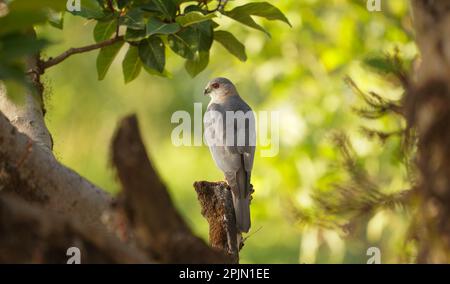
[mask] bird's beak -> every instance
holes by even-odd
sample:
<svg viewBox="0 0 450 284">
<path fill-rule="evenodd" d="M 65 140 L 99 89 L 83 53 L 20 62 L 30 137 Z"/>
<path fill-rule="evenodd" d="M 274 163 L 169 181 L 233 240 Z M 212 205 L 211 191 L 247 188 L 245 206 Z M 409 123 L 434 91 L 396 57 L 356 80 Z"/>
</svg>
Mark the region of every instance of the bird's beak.
<svg viewBox="0 0 450 284">
<path fill-rule="evenodd" d="M 206 88 L 205 88 L 204 92 L 204 96 L 207 96 L 211 91 L 212 90 L 208 87 Z"/>
</svg>

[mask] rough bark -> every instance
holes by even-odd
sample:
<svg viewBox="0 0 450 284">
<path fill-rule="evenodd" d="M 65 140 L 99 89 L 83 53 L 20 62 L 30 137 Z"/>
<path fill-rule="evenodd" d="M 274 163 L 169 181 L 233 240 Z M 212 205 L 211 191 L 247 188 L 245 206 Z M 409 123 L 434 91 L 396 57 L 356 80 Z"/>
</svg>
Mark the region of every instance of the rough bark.
<svg viewBox="0 0 450 284">
<path fill-rule="evenodd" d="M 226 182 L 213 182 L 201 181 L 194 183 L 194 187 L 197 193 L 200 204 L 202 209 L 201 213 L 207 220 L 209 224 L 209 242 L 212 247 L 224 252 L 230 256 L 236 264 L 239 262 L 239 252 L 241 245 L 237 243 L 241 241 L 241 236 L 237 234 L 236 223 L 232 199 L 231 192 Z"/>
<path fill-rule="evenodd" d="M 48 61 L 41 61 L 38 55 L 31 57 L 27 63 L 28 73 L 36 92 L 24 94 L 24 104 L 18 105 L 10 101 L 5 87 L 0 83 L 0 262 L 64 262 L 66 258 L 65 252 L 72 242 L 84 250 L 86 257 L 82 262 L 104 262 L 108 263 L 149 261 L 146 257 L 135 251 L 134 232 L 143 251 L 157 261 L 171 263 L 230 263 L 234 261 L 229 255 L 210 247 L 202 240 L 194 235 L 174 207 L 166 188 L 151 165 L 140 137 L 136 117 L 130 117 L 123 120 L 113 142 L 113 161 L 124 190 L 122 197 L 123 204 L 114 201 L 108 194 L 57 161 L 52 152 L 52 139 L 44 121 L 45 110 L 43 100 L 44 88 L 40 81 L 40 76 L 47 68 L 59 63 L 71 55 L 99 48 L 113 43 L 122 37 L 117 37 L 111 40 L 85 47 L 72 49 Z M 114 233 L 120 233 L 130 241 L 128 245 L 118 241 Z M 114 211 L 110 210 L 112 205 L 116 205 Z M 29 36 L 35 36 L 33 31 Z"/>
<path fill-rule="evenodd" d="M 69 258 L 66 251 L 73 246 L 80 249 L 81 263 L 149 263 L 147 257 L 140 252 L 127 246 L 108 234 L 104 234 L 93 231 L 75 222 L 69 221 L 53 213 L 45 211 L 35 205 L 31 205 L 17 197 L 0 194 L 0 263 L 66 263 Z"/>
<path fill-rule="evenodd" d="M 102 219 L 109 210 L 112 199 L 109 195 L 70 169 L 59 163 L 51 153 L 17 130 L 0 111 L 0 191 L 13 193 L 32 203 L 38 203 L 44 208 L 70 218 L 76 219 L 86 225 L 96 229 L 105 228 Z"/>
<path fill-rule="evenodd" d="M 75 218 L 89 226 L 98 229 L 105 228 L 102 219 L 108 219 L 103 215 L 108 212 L 111 202 L 111 197 L 105 192 L 73 171 L 58 162 L 52 152 L 52 138 L 46 126 L 44 118 L 45 111 L 43 99 L 44 88 L 40 80 L 39 66 L 40 62 L 39 55 L 27 58 L 27 66 L 30 82 L 34 88 L 34 92 L 28 92 L 24 94 L 14 94 L 24 96 L 23 105 L 12 102 L 8 96 L 5 86 L 0 81 L 0 190 L 13 192 L 28 201 L 40 203 L 46 209 L 52 210 L 67 217 Z M 29 31 L 30 37 L 36 36 L 34 31 Z"/>
<path fill-rule="evenodd" d="M 157 260 L 166 263 L 229 263 L 234 261 L 227 255 L 210 247 L 201 239 L 195 236 L 175 208 L 166 188 L 156 172 L 149 159 L 139 131 L 137 120 L 135 116 L 129 116 L 122 120 L 113 139 L 111 157 L 123 189 L 123 203 L 132 227 L 136 234 L 136 238 L 141 247 Z"/>
<path fill-rule="evenodd" d="M 417 131 L 418 141 L 418 152 L 417 165 L 419 170 L 418 187 L 420 211 L 416 219 L 417 233 L 419 244 L 418 262 L 425 263 L 450 263 L 450 257 L 450 119 L 450 1 L 411 0 L 412 4 L 417 43 L 421 54 L 421 63 L 416 73 L 416 81 L 409 91 L 406 98 L 406 104 L 409 126 Z"/>
<path fill-rule="evenodd" d="M 53 147 L 51 136 L 45 124 L 44 117 L 43 92 L 43 88 L 38 74 L 32 73 L 30 76 L 30 80 L 35 88 L 35 92 L 30 91 L 24 94 L 15 94 L 16 96 L 23 95 L 23 103 L 19 104 L 12 102 L 8 96 L 6 88 L 0 80 L 0 110 L 20 132 L 25 134 L 38 145 L 40 146 L 50 154 Z M 38 60 L 35 56 L 28 59 L 27 66 L 30 70 L 35 68 Z"/>
</svg>

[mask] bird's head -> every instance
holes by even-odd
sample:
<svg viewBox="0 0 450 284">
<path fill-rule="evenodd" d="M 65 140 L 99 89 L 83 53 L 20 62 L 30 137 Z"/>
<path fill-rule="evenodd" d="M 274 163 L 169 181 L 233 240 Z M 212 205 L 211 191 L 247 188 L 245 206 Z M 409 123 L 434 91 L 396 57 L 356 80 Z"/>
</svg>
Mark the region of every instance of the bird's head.
<svg viewBox="0 0 450 284">
<path fill-rule="evenodd" d="M 237 92 L 235 87 L 231 81 L 225 78 L 221 77 L 212 80 L 208 83 L 204 91 L 204 96 L 208 95 L 209 96 L 213 99 L 217 99 L 224 98 L 228 96 L 237 95 Z"/>
</svg>

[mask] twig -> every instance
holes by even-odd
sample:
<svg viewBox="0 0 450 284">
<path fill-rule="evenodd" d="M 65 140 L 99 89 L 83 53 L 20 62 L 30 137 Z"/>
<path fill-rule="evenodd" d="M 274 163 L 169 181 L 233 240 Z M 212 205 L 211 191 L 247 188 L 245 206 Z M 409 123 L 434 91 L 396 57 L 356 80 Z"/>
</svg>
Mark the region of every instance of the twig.
<svg viewBox="0 0 450 284">
<path fill-rule="evenodd" d="M 123 36 L 116 36 L 116 37 L 97 43 L 77 48 L 71 48 L 67 50 L 61 54 L 53 58 L 51 58 L 45 61 L 41 61 L 38 66 L 41 74 L 47 69 L 55 65 L 60 63 L 72 55 L 86 52 L 102 48 L 123 40 Z"/>
<path fill-rule="evenodd" d="M 108 9 L 110 9 L 110 11 L 114 13 L 115 12 L 112 1 L 110 0 L 108 0 L 107 3 Z"/>
</svg>

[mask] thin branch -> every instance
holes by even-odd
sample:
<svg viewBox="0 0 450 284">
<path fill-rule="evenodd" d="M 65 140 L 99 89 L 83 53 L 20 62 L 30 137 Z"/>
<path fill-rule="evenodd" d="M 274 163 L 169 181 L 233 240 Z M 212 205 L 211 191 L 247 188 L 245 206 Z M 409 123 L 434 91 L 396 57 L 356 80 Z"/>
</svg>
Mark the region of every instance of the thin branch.
<svg viewBox="0 0 450 284">
<path fill-rule="evenodd" d="M 55 65 L 60 63 L 72 55 L 87 52 L 98 49 L 108 46 L 112 45 L 115 43 L 123 40 L 123 36 L 116 36 L 116 37 L 97 43 L 77 48 L 71 48 L 56 57 L 52 58 L 51 58 L 45 61 L 41 61 L 39 64 L 39 68 L 41 73 L 42 73 L 47 69 Z"/>
<path fill-rule="evenodd" d="M 111 0 L 108 0 L 107 3 L 108 9 L 110 9 L 110 11 L 114 13 L 115 12 L 113 4 Z"/>
<path fill-rule="evenodd" d="M 215 10 L 216 11 L 223 11 L 225 7 L 228 2 L 228 0 L 220 0 Z"/>
</svg>

